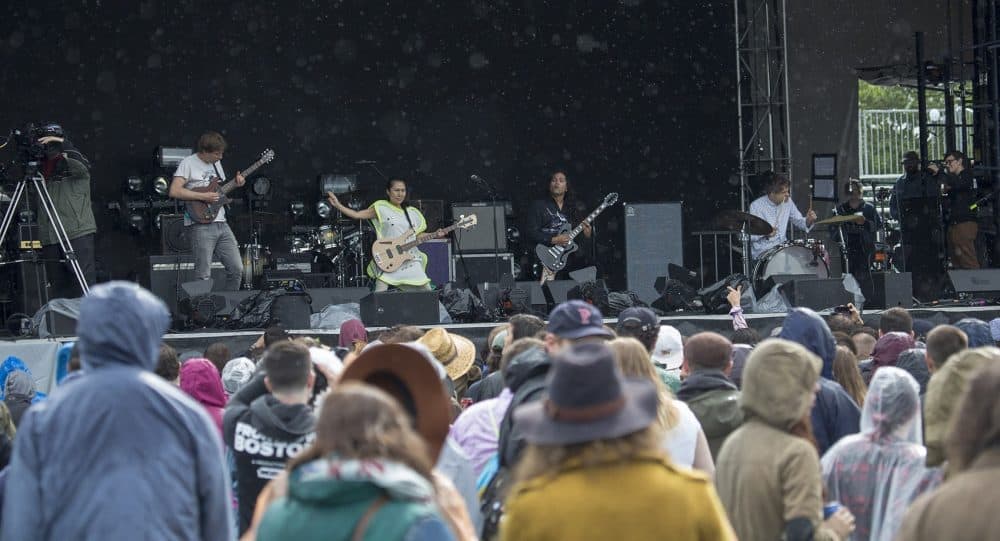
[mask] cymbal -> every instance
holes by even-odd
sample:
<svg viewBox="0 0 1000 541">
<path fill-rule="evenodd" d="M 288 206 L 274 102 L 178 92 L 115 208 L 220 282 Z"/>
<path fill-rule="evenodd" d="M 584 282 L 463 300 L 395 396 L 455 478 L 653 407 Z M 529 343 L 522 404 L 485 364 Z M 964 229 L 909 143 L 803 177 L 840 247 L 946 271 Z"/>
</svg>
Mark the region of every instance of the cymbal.
<svg viewBox="0 0 1000 541">
<path fill-rule="evenodd" d="M 815 225 L 820 225 L 839 224 L 848 222 L 852 222 L 858 224 L 862 224 L 866 221 L 863 215 L 858 215 L 852 214 L 850 215 L 838 215 L 815 222 Z"/>
<path fill-rule="evenodd" d="M 733 210 L 724 210 L 714 220 L 715 226 L 734 231 L 738 231 L 742 229 L 744 222 L 747 226 L 747 233 L 755 235 L 767 235 L 771 233 L 773 229 L 771 225 L 760 217 L 744 212 Z"/>
</svg>

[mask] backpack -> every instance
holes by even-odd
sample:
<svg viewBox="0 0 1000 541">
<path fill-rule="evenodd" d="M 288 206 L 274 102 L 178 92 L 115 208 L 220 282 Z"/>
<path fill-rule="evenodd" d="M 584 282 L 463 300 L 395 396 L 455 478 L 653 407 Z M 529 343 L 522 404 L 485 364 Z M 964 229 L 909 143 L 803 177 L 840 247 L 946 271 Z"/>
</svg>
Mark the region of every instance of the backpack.
<svg viewBox="0 0 1000 541">
<path fill-rule="evenodd" d="M 523 440 L 513 438 L 513 413 L 520 405 L 540 400 L 544 395 L 546 388 L 546 373 L 537 374 L 522 384 L 517 390 L 500 424 L 497 457 L 498 465 L 497 470 L 483 492 L 480 499 L 480 507 L 483 518 L 481 540 L 490 541 L 499 538 L 499 525 L 504 513 L 504 504 L 513 482 L 512 469 L 520 455 L 524 445 Z"/>
</svg>

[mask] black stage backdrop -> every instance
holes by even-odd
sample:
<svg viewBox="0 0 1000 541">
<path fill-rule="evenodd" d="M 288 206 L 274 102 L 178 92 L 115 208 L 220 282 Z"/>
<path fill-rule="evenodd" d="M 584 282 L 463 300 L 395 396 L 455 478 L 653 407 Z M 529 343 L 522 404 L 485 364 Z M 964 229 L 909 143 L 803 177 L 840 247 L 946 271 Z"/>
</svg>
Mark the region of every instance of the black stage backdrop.
<svg viewBox="0 0 1000 541">
<path fill-rule="evenodd" d="M 289 200 L 304 200 L 309 213 L 319 197 L 315 176 L 329 172 L 359 173 L 369 201 L 382 195 L 384 181 L 357 160 L 375 160 L 383 171 L 411 180 L 412 197 L 452 202 L 486 200 L 483 189 L 467 180 L 472 173 L 494 182 L 522 220 L 526 202 L 545 193 L 550 170 L 565 167 L 575 190 L 592 206 L 613 189 L 627 202 L 684 201 L 687 231 L 703 227 L 718 209 L 738 207 L 737 191 L 730 183 L 737 157 L 732 5 L 729 1 L 686 2 L 639 0 L 616 2 L 470 1 L 418 2 L 210 2 L 170 1 L 109 2 L 80 0 L 61 3 L 19 2 L 8 7 L 0 24 L 0 131 L 42 119 L 60 122 L 93 163 L 94 208 L 99 220 L 98 257 L 107 278 L 143 277 L 143 257 L 160 250 L 157 230 L 135 235 L 107 206 L 123 200 L 124 181 L 130 174 L 153 175 L 151 153 L 157 145 L 192 146 L 203 130 L 221 130 L 231 145 L 224 162 L 229 173 L 252 162 L 266 146 L 274 149 L 279 157 L 263 171 L 274 183 L 267 237 L 273 251 L 283 251 L 280 238 L 291 223 L 285 215 Z M 615 287 L 624 287 L 622 213 L 620 205 L 600 221 L 599 262 Z M 246 243 L 250 223 L 243 204 L 232 210 L 237 238 Z M 685 237 L 688 266 L 696 265 L 697 245 Z"/>
</svg>

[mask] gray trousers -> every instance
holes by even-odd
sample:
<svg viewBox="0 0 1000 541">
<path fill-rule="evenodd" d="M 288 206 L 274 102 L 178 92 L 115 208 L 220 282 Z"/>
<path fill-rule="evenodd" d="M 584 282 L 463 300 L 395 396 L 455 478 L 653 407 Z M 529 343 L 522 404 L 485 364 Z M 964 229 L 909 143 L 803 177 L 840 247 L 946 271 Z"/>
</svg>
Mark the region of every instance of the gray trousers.
<svg viewBox="0 0 1000 541">
<path fill-rule="evenodd" d="M 214 255 L 225 267 L 226 275 L 226 282 L 224 287 L 214 286 L 215 290 L 235 291 L 239 289 L 241 282 L 243 270 L 243 266 L 238 244 L 234 235 L 226 222 L 215 222 L 208 224 L 192 224 L 189 228 L 189 233 L 194 259 L 194 271 L 195 279 L 206 280 L 211 277 L 211 264 Z"/>
</svg>

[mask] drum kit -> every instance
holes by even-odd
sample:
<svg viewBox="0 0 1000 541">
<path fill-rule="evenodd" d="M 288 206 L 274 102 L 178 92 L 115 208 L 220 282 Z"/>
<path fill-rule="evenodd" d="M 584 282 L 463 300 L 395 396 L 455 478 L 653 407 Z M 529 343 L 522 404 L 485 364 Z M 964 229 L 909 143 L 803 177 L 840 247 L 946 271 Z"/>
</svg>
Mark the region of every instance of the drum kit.
<svg viewBox="0 0 1000 541">
<path fill-rule="evenodd" d="M 365 271 L 366 259 L 365 247 L 371 243 L 365 243 L 366 237 L 374 237 L 374 233 L 364 221 L 353 220 L 337 212 L 333 222 L 317 226 L 292 226 L 290 234 L 284 237 L 285 249 L 289 254 L 311 254 L 313 267 L 320 269 L 313 272 L 330 272 L 335 276 L 330 285 L 336 287 L 361 287 L 369 285 Z M 243 264 L 243 289 L 261 288 L 265 269 L 271 269 L 274 258 L 269 247 L 261 243 L 261 225 L 258 220 L 253 220 L 250 242 L 241 246 L 241 253 Z M 342 198 L 352 208 L 361 208 L 362 201 L 358 193 L 357 184 L 337 178 L 325 186 Z"/>
</svg>

